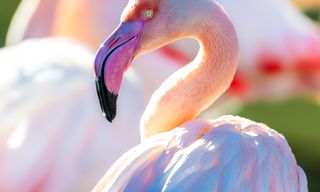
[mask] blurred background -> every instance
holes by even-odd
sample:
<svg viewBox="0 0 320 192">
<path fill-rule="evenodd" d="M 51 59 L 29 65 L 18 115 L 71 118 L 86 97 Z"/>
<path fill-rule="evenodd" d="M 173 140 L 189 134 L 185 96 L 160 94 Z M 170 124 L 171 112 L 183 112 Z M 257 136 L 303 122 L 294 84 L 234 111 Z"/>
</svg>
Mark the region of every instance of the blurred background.
<svg viewBox="0 0 320 192">
<path fill-rule="evenodd" d="M 238 111 L 232 113 L 242 116 L 264 123 L 275 129 L 284 135 L 288 141 L 294 153 L 299 164 L 306 172 L 308 179 L 310 192 L 316 192 L 320 191 L 320 105 L 312 98 L 302 98 L 298 97 L 279 101 L 259 102 L 252 102 L 247 104 Z M 4 47 L 6 35 L 10 21 L 20 1 L 18 0 L 0 0 L 0 47 Z M 304 4 L 309 0 L 293 0 L 298 5 L 301 12 L 316 22 L 320 22 L 320 0 L 314 0 L 314 5 Z"/>
</svg>

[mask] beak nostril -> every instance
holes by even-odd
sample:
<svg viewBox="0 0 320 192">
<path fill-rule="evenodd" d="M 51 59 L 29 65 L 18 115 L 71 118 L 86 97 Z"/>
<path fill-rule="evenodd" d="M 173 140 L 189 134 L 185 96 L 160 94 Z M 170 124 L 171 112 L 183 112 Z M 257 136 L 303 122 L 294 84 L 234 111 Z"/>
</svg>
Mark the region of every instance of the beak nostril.
<svg viewBox="0 0 320 192">
<path fill-rule="evenodd" d="M 108 48 L 112 47 L 113 46 L 119 41 L 120 37 L 117 37 L 117 38 L 110 42 L 110 45 L 109 43 Z"/>
</svg>

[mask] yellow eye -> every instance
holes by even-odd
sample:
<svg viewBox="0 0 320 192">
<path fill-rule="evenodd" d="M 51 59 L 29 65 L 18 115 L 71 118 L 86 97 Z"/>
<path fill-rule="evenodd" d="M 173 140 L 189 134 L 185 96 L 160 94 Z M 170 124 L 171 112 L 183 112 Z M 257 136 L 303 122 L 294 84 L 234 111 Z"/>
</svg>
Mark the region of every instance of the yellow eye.
<svg viewBox="0 0 320 192">
<path fill-rule="evenodd" d="M 151 19 L 152 18 L 154 14 L 153 10 L 146 10 L 144 13 L 144 17 L 148 19 Z"/>
</svg>

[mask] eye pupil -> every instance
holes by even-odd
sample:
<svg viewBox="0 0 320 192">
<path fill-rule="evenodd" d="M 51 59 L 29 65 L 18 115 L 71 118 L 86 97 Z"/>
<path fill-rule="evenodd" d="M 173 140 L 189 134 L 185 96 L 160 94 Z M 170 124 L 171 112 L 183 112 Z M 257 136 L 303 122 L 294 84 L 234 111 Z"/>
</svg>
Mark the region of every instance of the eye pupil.
<svg viewBox="0 0 320 192">
<path fill-rule="evenodd" d="M 153 11 L 151 10 L 147 10 L 146 12 L 145 10 L 144 16 L 149 19 L 153 17 Z"/>
</svg>

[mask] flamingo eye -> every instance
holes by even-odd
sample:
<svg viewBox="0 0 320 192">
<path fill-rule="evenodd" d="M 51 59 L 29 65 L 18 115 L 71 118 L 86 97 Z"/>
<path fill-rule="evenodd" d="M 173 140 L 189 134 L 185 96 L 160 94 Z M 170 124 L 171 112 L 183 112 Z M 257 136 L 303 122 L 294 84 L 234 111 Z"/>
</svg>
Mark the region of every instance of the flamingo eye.
<svg viewBox="0 0 320 192">
<path fill-rule="evenodd" d="M 153 10 L 146 10 L 144 13 L 144 17 L 148 19 L 151 19 L 154 15 L 154 14 Z"/>
</svg>

